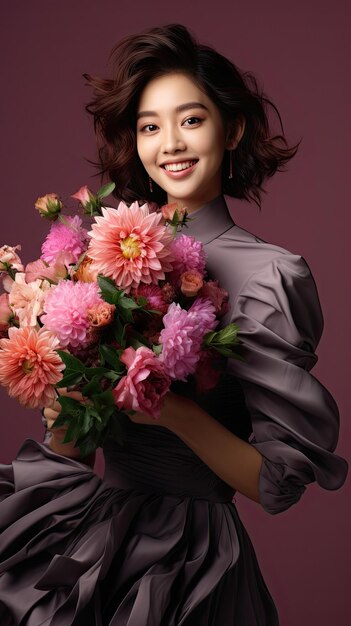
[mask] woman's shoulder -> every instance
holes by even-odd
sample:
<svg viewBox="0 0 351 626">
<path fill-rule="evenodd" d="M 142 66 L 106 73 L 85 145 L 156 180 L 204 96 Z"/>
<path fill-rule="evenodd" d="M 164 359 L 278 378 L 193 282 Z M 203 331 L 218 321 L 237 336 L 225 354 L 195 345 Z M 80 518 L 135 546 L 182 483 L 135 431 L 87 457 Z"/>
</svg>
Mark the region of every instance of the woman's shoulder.
<svg viewBox="0 0 351 626">
<path fill-rule="evenodd" d="M 311 270 L 305 258 L 299 253 L 265 240 L 253 233 L 235 224 L 210 243 L 206 248 L 210 269 L 217 278 L 221 279 L 223 284 L 228 286 L 230 292 L 237 295 L 250 286 L 254 289 L 257 283 L 264 284 L 272 291 L 274 284 L 279 292 L 282 287 L 306 281 L 314 283 Z"/>
</svg>

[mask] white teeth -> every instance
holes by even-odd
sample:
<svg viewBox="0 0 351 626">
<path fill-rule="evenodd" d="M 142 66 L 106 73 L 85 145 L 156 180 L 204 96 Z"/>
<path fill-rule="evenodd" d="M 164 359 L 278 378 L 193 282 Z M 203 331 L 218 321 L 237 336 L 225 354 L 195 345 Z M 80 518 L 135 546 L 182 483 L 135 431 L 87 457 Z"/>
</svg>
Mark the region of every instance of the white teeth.
<svg viewBox="0 0 351 626">
<path fill-rule="evenodd" d="M 167 164 L 164 166 L 167 171 L 178 171 L 186 169 L 192 166 L 192 165 L 197 162 L 194 160 L 192 161 L 183 162 L 181 163 Z"/>
</svg>

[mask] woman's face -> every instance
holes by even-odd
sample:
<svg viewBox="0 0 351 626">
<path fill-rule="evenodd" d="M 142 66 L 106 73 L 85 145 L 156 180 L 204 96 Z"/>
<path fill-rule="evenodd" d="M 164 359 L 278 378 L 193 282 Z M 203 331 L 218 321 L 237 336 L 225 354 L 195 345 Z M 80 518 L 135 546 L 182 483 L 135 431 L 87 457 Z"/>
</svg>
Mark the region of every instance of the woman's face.
<svg viewBox="0 0 351 626">
<path fill-rule="evenodd" d="M 232 142 L 226 140 L 225 124 L 217 107 L 212 101 L 186 74 L 173 73 L 152 79 L 144 89 L 141 95 L 137 111 L 137 120 L 136 133 L 138 154 L 148 174 L 167 194 L 169 202 L 178 201 L 192 211 L 221 194 L 221 167 L 225 148 L 232 147 Z"/>
</svg>

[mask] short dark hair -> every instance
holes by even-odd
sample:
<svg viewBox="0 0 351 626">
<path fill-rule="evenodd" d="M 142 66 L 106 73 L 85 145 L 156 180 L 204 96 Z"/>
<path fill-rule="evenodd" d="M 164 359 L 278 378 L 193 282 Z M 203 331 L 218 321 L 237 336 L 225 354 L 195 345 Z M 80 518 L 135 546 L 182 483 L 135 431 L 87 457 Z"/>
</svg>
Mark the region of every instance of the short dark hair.
<svg viewBox="0 0 351 626">
<path fill-rule="evenodd" d="M 211 47 L 198 43 L 192 34 L 182 24 L 171 24 L 150 29 L 144 33 L 126 36 L 112 50 L 109 59 L 113 61 L 113 78 L 103 78 L 84 74 L 88 84 L 94 88 L 93 98 L 86 106 L 86 111 L 93 115 L 95 132 L 100 140 L 98 170 L 102 178 L 108 176 L 116 185 L 114 196 L 127 202 L 138 200 L 145 202 L 156 202 L 159 206 L 167 202 L 166 192 L 153 181 L 153 193 L 149 188 L 148 175 L 138 156 L 136 148 L 136 115 L 139 98 L 144 87 L 151 79 L 173 72 L 182 72 L 189 76 L 218 107 L 226 124 L 234 125 L 238 116 L 244 116 L 246 121 L 244 134 L 232 155 L 233 163 L 233 178 L 229 179 L 229 151 L 225 150 L 222 166 L 222 192 L 227 195 L 254 201 L 260 208 L 264 181 L 287 163 L 296 154 L 299 144 L 289 147 L 285 138 L 281 117 L 277 108 L 260 90 L 255 76 L 250 72 L 241 71 L 229 60 Z M 282 133 L 272 136 L 268 116 L 268 106 L 272 106 L 278 116 Z"/>
</svg>

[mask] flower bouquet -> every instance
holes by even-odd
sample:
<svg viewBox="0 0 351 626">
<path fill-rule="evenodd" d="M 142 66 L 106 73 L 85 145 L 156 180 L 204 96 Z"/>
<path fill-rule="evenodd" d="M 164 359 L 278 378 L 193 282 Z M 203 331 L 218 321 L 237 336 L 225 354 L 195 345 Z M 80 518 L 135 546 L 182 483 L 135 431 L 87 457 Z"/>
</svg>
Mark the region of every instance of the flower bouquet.
<svg viewBox="0 0 351 626">
<path fill-rule="evenodd" d="M 51 222 L 50 230 L 42 245 L 40 258 L 24 266 L 18 254 L 20 246 L 1 246 L 0 251 L 0 278 L 4 291 L 0 296 L 0 382 L 23 406 L 34 408 L 50 406 L 57 397 L 62 409 L 53 427 L 69 423 L 64 442 L 73 441 L 84 457 L 103 444 L 107 434 L 123 443 L 124 422 L 129 411 L 140 411 L 158 420 L 166 393 L 174 382 L 193 379 L 201 392 L 212 387 L 218 379 L 217 357 L 243 358 L 235 352 L 238 328 L 234 323 L 216 331 L 221 318 L 228 309 L 228 294 L 216 281 L 207 279 L 205 251 L 201 242 L 181 232 L 190 219 L 185 208 L 173 203 L 156 210 L 152 206 L 135 202 L 128 207 L 121 201 L 117 208 L 103 206 L 104 198 L 114 190 L 113 182 L 93 194 L 85 185 L 74 196 L 83 215 L 63 215 L 63 201 L 54 193 L 38 198 L 35 205 L 40 214 Z M 56 393 L 60 387 L 79 390 L 85 398 L 82 402 Z M 90 230 L 83 226 L 83 219 L 89 222 Z"/>
</svg>

